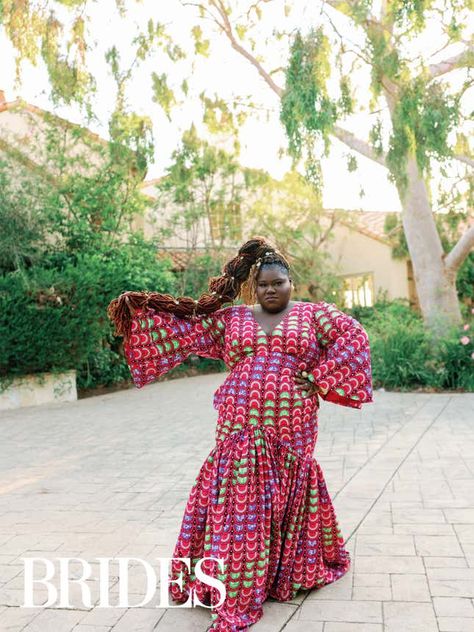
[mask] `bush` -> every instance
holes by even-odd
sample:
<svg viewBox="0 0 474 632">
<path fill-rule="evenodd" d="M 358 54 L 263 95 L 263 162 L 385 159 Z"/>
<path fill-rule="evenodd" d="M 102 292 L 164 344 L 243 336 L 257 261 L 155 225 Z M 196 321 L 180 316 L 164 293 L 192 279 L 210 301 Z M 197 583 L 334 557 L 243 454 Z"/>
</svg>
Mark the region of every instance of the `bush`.
<svg viewBox="0 0 474 632">
<path fill-rule="evenodd" d="M 164 292 L 174 292 L 176 279 L 169 269 L 169 263 L 156 260 L 155 247 L 136 237 L 131 242 L 109 251 L 74 255 L 56 253 L 45 256 L 40 264 L 27 270 L 19 270 L 0 276 L 0 332 L 2 339 L 0 350 L 0 379 L 9 376 L 48 371 L 57 372 L 70 369 L 78 370 L 78 384 L 79 388 L 115 383 L 129 377 L 128 368 L 119 354 L 120 340 L 115 338 L 106 311 L 110 300 L 126 290 L 159 289 Z"/>
<path fill-rule="evenodd" d="M 377 303 L 371 308 L 353 308 L 350 313 L 364 325 L 369 336 L 371 352 L 374 386 L 392 389 L 409 390 L 415 388 L 474 390 L 473 360 L 472 356 L 473 350 L 472 341 L 466 333 L 469 329 L 468 325 L 451 329 L 441 340 L 432 338 L 430 332 L 425 329 L 421 316 L 411 309 L 405 300 Z"/>
<path fill-rule="evenodd" d="M 388 389 L 399 388 L 405 389 L 419 386 L 437 386 L 431 359 L 430 345 L 422 324 L 418 323 L 407 326 L 401 322 L 389 321 L 386 325 L 385 333 L 375 332 L 369 336 L 371 341 L 372 362 L 375 386 L 383 386 Z"/>
<path fill-rule="evenodd" d="M 471 337 L 465 333 L 464 327 L 461 331 L 454 329 L 440 342 L 436 352 L 437 364 L 437 369 L 440 380 L 440 388 L 461 390 L 474 391 L 474 348 Z"/>
</svg>

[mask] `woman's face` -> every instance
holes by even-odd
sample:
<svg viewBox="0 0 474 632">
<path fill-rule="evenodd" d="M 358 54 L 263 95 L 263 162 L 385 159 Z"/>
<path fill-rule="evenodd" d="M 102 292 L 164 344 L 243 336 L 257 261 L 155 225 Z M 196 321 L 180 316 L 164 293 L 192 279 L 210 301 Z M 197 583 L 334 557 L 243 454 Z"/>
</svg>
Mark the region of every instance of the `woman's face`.
<svg viewBox="0 0 474 632">
<path fill-rule="evenodd" d="M 287 272 L 285 272 L 279 265 L 264 266 L 258 273 L 256 285 L 256 291 L 257 299 L 262 308 L 270 312 L 278 312 L 286 307 L 291 295 L 291 283 Z"/>
</svg>

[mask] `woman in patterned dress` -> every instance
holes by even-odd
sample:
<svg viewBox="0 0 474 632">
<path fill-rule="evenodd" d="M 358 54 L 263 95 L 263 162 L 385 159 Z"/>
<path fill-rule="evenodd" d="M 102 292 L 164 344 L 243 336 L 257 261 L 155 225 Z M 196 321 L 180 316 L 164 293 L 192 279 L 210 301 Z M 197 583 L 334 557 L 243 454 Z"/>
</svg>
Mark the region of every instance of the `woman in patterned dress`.
<svg viewBox="0 0 474 632">
<path fill-rule="evenodd" d="M 215 445 L 200 468 L 187 502 L 173 558 L 189 558 L 190 566 L 173 559 L 170 574 L 170 594 L 177 603 L 190 603 L 191 591 L 196 601 L 211 607 L 212 629 L 221 632 L 242 632 L 262 617 L 262 604 L 268 596 L 281 601 L 292 600 L 300 589 L 319 588 L 340 578 L 349 570 L 350 562 L 320 467 L 313 455 L 318 433 L 318 395 L 327 401 L 358 409 L 372 400 L 370 352 L 367 333 L 355 319 L 337 309 L 334 304 L 290 301 L 292 284 L 288 262 L 264 239 L 254 238 L 242 245 L 237 256 L 225 265 L 223 275 L 210 280 L 209 291 L 196 300 L 154 293 L 126 292 L 112 302 L 108 311 L 124 341 L 125 353 L 135 385 L 140 389 L 176 366 L 191 354 L 224 360 L 230 372 L 213 397 L 218 414 Z M 195 564 L 203 558 L 202 571 L 224 583 L 227 594 L 219 606 L 220 591 L 196 577 Z M 244 304 L 221 307 L 239 297 L 244 298 Z"/>
</svg>

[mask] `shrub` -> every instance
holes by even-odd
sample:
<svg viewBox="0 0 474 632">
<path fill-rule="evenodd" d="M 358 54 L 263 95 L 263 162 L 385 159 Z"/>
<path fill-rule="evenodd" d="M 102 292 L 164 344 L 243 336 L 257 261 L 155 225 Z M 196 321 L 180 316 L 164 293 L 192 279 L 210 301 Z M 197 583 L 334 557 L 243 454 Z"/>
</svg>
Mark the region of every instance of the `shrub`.
<svg viewBox="0 0 474 632">
<path fill-rule="evenodd" d="M 401 299 L 392 302 L 384 301 L 377 303 L 372 308 L 358 307 L 350 310 L 352 315 L 363 324 L 367 331 L 370 341 L 374 387 L 407 390 L 415 388 L 422 388 L 474 390 L 473 359 L 472 341 L 468 334 L 469 324 L 448 331 L 442 339 L 434 339 L 424 326 L 421 316 L 409 307 L 407 302 Z"/>
<path fill-rule="evenodd" d="M 383 331 L 374 328 L 371 335 L 369 328 L 369 337 L 371 341 L 371 354 L 375 386 L 381 385 L 389 389 L 394 388 L 410 388 L 416 386 L 437 386 L 432 366 L 429 340 L 421 322 L 415 321 L 407 323 L 394 319 L 387 318 Z"/>
<path fill-rule="evenodd" d="M 159 289 L 164 292 L 174 292 L 175 280 L 169 269 L 169 263 L 156 260 L 155 247 L 136 237 L 128 243 L 109 251 L 74 255 L 56 253 L 45 256 L 38 266 L 5 274 L 0 279 L 0 332 L 2 339 L 0 350 L 0 377 L 47 371 L 78 370 L 78 387 L 88 387 L 98 384 L 110 384 L 127 376 L 123 359 L 119 360 L 119 339 L 114 338 L 106 312 L 109 301 L 125 290 Z"/>
<path fill-rule="evenodd" d="M 472 343 L 472 338 L 463 327 L 460 329 L 454 329 L 445 337 L 440 341 L 436 351 L 437 368 L 439 375 L 441 388 L 448 389 L 460 389 L 474 392 L 474 346 Z"/>
</svg>

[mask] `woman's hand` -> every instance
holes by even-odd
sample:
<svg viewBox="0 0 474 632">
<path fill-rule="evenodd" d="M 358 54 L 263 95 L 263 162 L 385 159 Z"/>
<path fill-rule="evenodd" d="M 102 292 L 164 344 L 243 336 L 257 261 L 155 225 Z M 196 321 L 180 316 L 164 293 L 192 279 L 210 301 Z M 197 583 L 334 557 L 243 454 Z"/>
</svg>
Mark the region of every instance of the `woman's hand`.
<svg viewBox="0 0 474 632">
<path fill-rule="evenodd" d="M 314 395 L 319 392 L 323 392 L 319 385 L 315 383 L 312 375 L 305 371 L 300 371 L 295 375 L 296 387 L 297 389 L 301 389 L 301 397 L 310 397 Z"/>
</svg>

